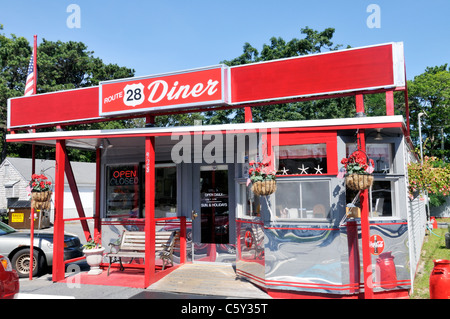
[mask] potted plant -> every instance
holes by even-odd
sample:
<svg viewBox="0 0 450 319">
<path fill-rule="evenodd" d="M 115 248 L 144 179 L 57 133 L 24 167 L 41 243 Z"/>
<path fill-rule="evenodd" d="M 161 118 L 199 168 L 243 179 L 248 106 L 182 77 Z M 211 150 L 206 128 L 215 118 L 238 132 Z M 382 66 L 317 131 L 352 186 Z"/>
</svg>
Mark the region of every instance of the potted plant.
<svg viewBox="0 0 450 319">
<path fill-rule="evenodd" d="M 51 190 L 51 186 L 52 184 L 45 175 L 41 174 L 42 175 L 33 174 L 31 180 L 27 189 L 31 192 L 32 206 L 35 209 L 50 209 L 50 202 L 52 193 Z"/>
<path fill-rule="evenodd" d="M 97 235 L 95 239 L 89 240 L 83 247 L 83 252 L 86 257 L 86 261 L 90 267 L 90 272 L 89 270 L 88 275 L 98 275 L 102 273 L 102 268 L 101 270 L 99 266 L 102 261 L 105 248 L 101 246 L 100 239 L 100 235 Z"/>
<path fill-rule="evenodd" d="M 374 169 L 374 163 L 372 159 L 369 159 L 363 151 L 357 150 L 348 157 L 341 160 L 341 164 L 344 164 L 344 169 L 341 173 L 345 174 L 345 178 L 347 187 L 353 190 L 362 190 L 367 189 L 371 187 L 373 183 L 373 177 L 372 173 Z"/>
<path fill-rule="evenodd" d="M 268 161 L 267 163 L 260 162 L 250 161 L 249 166 L 250 164 L 249 173 L 249 180 L 252 184 L 252 190 L 254 194 L 261 196 L 273 194 L 276 190 L 276 172 L 270 170 Z"/>
</svg>

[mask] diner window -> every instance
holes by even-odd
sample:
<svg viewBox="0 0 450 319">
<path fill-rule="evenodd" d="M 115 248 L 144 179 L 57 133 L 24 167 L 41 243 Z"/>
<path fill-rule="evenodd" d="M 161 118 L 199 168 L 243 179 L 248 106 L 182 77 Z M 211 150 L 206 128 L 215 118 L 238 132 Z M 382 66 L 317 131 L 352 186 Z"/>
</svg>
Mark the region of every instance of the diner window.
<svg viewBox="0 0 450 319">
<path fill-rule="evenodd" d="M 139 172 L 139 164 L 132 164 L 130 165 L 115 165 L 107 166 L 106 199 L 106 206 L 107 217 L 126 218 L 134 218 L 139 217 L 140 199 L 139 197 L 141 184 L 141 180 Z"/>
<path fill-rule="evenodd" d="M 394 172 L 392 152 L 392 144 L 386 143 L 378 143 L 374 144 L 370 143 L 366 145 L 366 152 L 367 156 L 373 160 L 375 165 L 374 169 L 374 173 L 387 174 Z M 357 150 L 356 144 L 347 144 L 346 148 L 347 157 L 355 151 Z"/>
<path fill-rule="evenodd" d="M 393 154 L 393 144 L 387 143 L 368 143 L 366 146 L 366 155 L 373 160 L 375 165 L 374 170 L 374 181 L 372 186 L 369 190 L 369 218 L 390 218 L 395 217 L 398 213 L 395 207 L 396 186 L 397 184 L 398 178 L 388 175 L 395 173 L 395 168 Z M 360 208 L 358 191 L 353 191 L 347 188 L 346 193 L 347 204 L 352 203 L 356 206 Z M 346 147 L 347 156 L 356 150 L 356 143 L 351 144 L 347 144 Z"/>
<path fill-rule="evenodd" d="M 129 165 L 115 165 L 107 166 L 106 209 L 106 218 L 141 218 L 145 217 L 145 177 L 143 164 L 131 164 Z M 177 181 L 176 166 L 173 164 L 156 164 L 155 171 L 155 218 L 172 216 L 176 216 L 177 202 Z"/>
<path fill-rule="evenodd" d="M 175 217 L 177 210 L 177 174 L 176 165 L 162 164 L 157 164 L 155 169 L 156 173 L 155 204 L 155 218 L 170 217 Z"/>
<path fill-rule="evenodd" d="M 279 180 L 277 183 L 277 190 L 275 194 L 275 210 L 273 213 L 275 218 L 284 219 L 302 219 L 306 220 L 317 219 L 325 219 L 329 218 L 330 208 L 330 182 L 327 180 L 310 180 L 304 181 L 297 180 L 283 181 Z"/>
<path fill-rule="evenodd" d="M 313 144 L 295 145 L 279 146 L 277 155 L 278 161 L 277 175 L 294 175 L 317 174 L 327 174 L 327 152 L 326 143 L 322 144 Z"/>
<path fill-rule="evenodd" d="M 256 217 L 260 217 L 261 209 L 260 200 L 260 196 L 255 196 L 251 190 L 252 184 L 247 185 L 244 183 L 239 183 L 239 198 L 240 208 L 239 216 L 243 218 Z"/>
<path fill-rule="evenodd" d="M 396 187 L 397 179 L 395 178 L 387 180 L 385 179 L 375 179 L 372 186 L 369 190 L 369 201 L 370 205 L 369 210 L 369 217 L 374 218 L 395 217 L 397 214 L 395 206 Z M 359 195 L 359 191 L 354 191 L 347 188 L 346 199 L 348 203 L 353 203 L 356 207 L 360 207 Z"/>
<path fill-rule="evenodd" d="M 370 217 L 391 217 L 395 215 L 394 212 L 395 212 L 394 208 L 395 182 L 393 181 L 379 181 L 375 180 L 371 188 L 369 197 L 371 205 Z"/>
</svg>

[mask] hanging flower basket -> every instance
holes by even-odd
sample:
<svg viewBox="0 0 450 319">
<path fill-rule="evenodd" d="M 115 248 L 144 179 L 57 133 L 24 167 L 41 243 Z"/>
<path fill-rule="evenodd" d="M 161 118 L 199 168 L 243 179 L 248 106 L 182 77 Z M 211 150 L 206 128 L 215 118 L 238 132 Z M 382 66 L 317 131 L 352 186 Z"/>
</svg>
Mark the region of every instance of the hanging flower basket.
<svg viewBox="0 0 450 319">
<path fill-rule="evenodd" d="M 257 195 L 260 196 L 264 196 L 274 194 L 277 188 L 276 181 L 274 180 L 266 180 L 264 181 L 260 181 L 253 183 L 252 188 L 252 192 Z"/>
<path fill-rule="evenodd" d="M 346 176 L 345 179 L 347 187 L 353 190 L 362 190 L 367 189 L 371 187 L 373 183 L 373 176 L 368 174 L 358 174 L 354 173 L 356 174 L 351 174 Z"/>
<path fill-rule="evenodd" d="M 269 163 L 265 163 L 252 161 L 248 164 L 250 165 L 249 174 L 249 179 L 248 183 L 252 182 L 252 192 L 256 195 L 261 196 L 265 196 L 273 194 L 276 190 L 275 171 L 271 171 L 269 167 Z"/>
<path fill-rule="evenodd" d="M 51 205 L 50 203 L 52 194 L 51 189 L 51 183 L 45 175 L 33 174 L 30 182 L 28 187 L 31 192 L 31 200 L 32 198 L 31 205 L 33 209 L 40 210 L 49 210 Z"/>
<path fill-rule="evenodd" d="M 33 191 L 32 193 L 31 191 L 32 199 L 33 201 L 40 202 L 46 202 L 50 200 L 52 192 L 51 191 L 47 191 L 37 192 Z"/>
<path fill-rule="evenodd" d="M 372 173 L 374 169 L 374 164 L 373 160 L 367 157 L 364 152 L 358 150 L 354 152 L 347 158 L 342 159 L 341 162 L 344 166 L 344 170 L 340 172 L 340 176 L 344 176 L 345 173 L 345 179 L 347 187 L 353 190 L 363 190 L 367 189 L 371 187 L 374 179 Z"/>
</svg>

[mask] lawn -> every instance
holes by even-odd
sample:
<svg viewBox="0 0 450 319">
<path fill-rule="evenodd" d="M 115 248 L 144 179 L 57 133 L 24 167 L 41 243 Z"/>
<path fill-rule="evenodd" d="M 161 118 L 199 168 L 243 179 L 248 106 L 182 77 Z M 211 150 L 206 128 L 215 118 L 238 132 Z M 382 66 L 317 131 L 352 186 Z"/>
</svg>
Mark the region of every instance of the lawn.
<svg viewBox="0 0 450 319">
<path fill-rule="evenodd" d="M 420 262 L 414 282 L 414 292 L 411 294 L 410 299 L 430 299 L 429 290 L 429 280 L 434 264 L 433 260 L 440 259 L 445 259 L 450 260 L 450 249 L 447 249 L 445 245 L 445 234 L 450 231 L 446 228 L 437 228 L 427 232 L 422 249 Z M 441 218 L 436 220 L 439 222 L 446 222 L 450 224 L 450 218 Z"/>
</svg>

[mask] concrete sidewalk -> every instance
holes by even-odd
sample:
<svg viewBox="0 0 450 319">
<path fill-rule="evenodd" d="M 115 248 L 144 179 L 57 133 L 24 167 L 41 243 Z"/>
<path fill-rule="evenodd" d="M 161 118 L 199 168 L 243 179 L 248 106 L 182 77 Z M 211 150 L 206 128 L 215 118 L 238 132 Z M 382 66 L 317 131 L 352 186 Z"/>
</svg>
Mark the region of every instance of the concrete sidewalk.
<svg viewBox="0 0 450 319">
<path fill-rule="evenodd" d="M 249 282 L 236 277 L 232 264 L 187 264 L 175 270 L 164 278 L 146 289 L 114 286 L 94 285 L 79 284 L 75 282 L 69 283 L 53 283 L 51 273 L 31 280 L 27 278 L 20 279 L 20 291 L 15 299 L 267 299 L 271 297 Z M 80 262 L 80 271 L 87 271 L 89 267 Z"/>
</svg>

